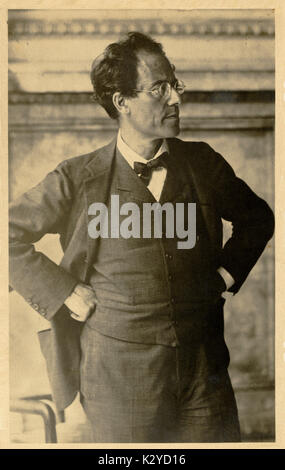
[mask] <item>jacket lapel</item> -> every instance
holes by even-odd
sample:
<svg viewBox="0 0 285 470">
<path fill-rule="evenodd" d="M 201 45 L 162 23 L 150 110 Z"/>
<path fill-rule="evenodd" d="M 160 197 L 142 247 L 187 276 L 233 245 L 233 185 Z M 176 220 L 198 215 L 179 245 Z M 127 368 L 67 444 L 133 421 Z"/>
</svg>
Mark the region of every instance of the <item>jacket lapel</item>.
<svg viewBox="0 0 285 470">
<path fill-rule="evenodd" d="M 203 174 L 199 169 L 200 155 L 190 151 L 191 147 L 186 143 L 177 139 L 168 139 L 168 142 L 170 153 L 176 161 L 178 166 L 180 164 L 184 178 L 190 186 L 194 202 L 199 205 L 209 237 L 210 242 L 216 244 L 220 237 L 219 230 L 216 223 L 216 215 L 212 205 L 213 201 L 211 199 L 210 190 L 207 185 L 207 182 L 203 179 L 202 174 Z"/>
<path fill-rule="evenodd" d="M 91 267 L 97 250 L 99 238 L 92 239 L 88 233 L 88 224 L 91 219 L 88 215 L 88 210 L 91 204 L 96 203 L 100 203 L 107 204 L 108 199 L 113 178 L 113 171 L 115 155 L 116 141 L 115 137 L 108 145 L 100 149 L 96 152 L 94 157 L 85 168 L 87 176 L 84 180 L 85 205 L 86 215 L 86 222 L 87 249 L 85 261 L 86 265 L 85 280 L 87 276 L 87 269 Z"/>
<path fill-rule="evenodd" d="M 84 201 L 75 201 L 75 206 L 73 219 L 76 219 L 74 226 L 67 242 L 67 245 L 64 251 L 64 255 L 60 264 L 63 268 L 72 273 L 83 282 L 86 281 L 92 258 L 96 252 L 98 245 L 98 239 L 92 239 L 88 234 L 88 225 L 89 221 L 88 208 L 93 202 L 106 202 L 108 195 L 108 190 L 112 173 L 112 168 L 116 141 L 115 137 L 108 145 L 95 151 L 92 159 L 85 167 L 83 171 L 84 176 L 82 181 Z"/>
<path fill-rule="evenodd" d="M 88 209 L 92 203 L 103 203 L 108 207 L 111 195 L 119 195 L 120 199 L 120 204 L 127 202 L 156 202 L 151 193 L 122 156 L 116 149 L 116 137 L 110 144 L 98 151 L 90 163 L 86 166 L 87 176 L 84 181 L 87 221 L 87 225 L 91 219 L 88 215 Z M 87 267 L 91 267 L 96 255 L 99 238 L 91 238 L 86 229 L 87 241 L 87 248 L 85 280 L 87 276 Z"/>
<path fill-rule="evenodd" d="M 143 183 L 117 149 L 114 170 L 116 183 L 115 184 L 116 194 L 120 195 L 124 200 L 124 202 L 130 201 L 147 202 L 155 202 L 155 199 L 144 183 Z"/>
</svg>

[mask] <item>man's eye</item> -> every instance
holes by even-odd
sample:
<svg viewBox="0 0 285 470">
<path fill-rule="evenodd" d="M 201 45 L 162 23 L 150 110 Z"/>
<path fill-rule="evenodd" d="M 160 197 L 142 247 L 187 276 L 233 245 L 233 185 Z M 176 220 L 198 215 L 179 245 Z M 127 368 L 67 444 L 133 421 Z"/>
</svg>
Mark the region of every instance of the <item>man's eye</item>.
<svg viewBox="0 0 285 470">
<path fill-rule="evenodd" d="M 160 87 L 156 87 L 151 90 L 151 91 L 154 95 L 158 96 L 160 93 Z"/>
</svg>

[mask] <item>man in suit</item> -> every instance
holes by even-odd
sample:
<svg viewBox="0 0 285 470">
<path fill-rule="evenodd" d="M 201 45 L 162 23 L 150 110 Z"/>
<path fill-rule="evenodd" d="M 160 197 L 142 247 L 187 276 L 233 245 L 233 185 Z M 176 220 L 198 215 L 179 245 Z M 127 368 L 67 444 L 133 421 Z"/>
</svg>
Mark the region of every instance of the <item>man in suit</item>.
<svg viewBox="0 0 285 470">
<path fill-rule="evenodd" d="M 227 162 L 207 144 L 200 142 L 184 142 L 176 138 L 179 132 L 179 107 L 184 85 L 177 77 L 160 44 L 140 33 L 129 33 L 126 39 L 110 45 L 93 63 L 91 75 L 95 98 L 118 124 L 119 133 L 111 143 L 95 152 L 64 161 L 39 184 L 10 205 L 10 235 L 11 285 L 41 314 L 51 322 L 51 329 L 39 333 L 42 350 L 45 356 L 55 402 L 59 410 L 68 406 L 79 390 L 82 405 L 92 425 L 95 442 L 221 442 L 240 441 L 240 434 L 236 404 L 228 372 L 229 356 L 223 334 L 223 291 L 237 293 L 273 233 L 273 215 L 266 202 L 259 198 L 234 172 Z M 154 222 L 149 222 L 152 236 L 146 237 L 128 232 L 124 237 L 120 225 L 136 206 L 141 227 L 144 223 L 144 207 L 159 207 L 163 213 L 166 207 L 172 207 L 177 221 L 181 217 L 184 227 L 195 227 L 195 242 L 191 248 L 179 247 L 181 236 L 169 227 L 162 216 L 161 234 L 154 236 Z M 64 254 L 60 267 L 34 248 L 33 244 L 46 233 L 59 233 Z M 95 216 L 94 203 L 107 209 L 96 227 L 112 228 L 108 235 L 95 236 L 90 225 Z M 222 218 L 233 222 L 232 237 L 222 247 Z M 195 204 L 195 221 L 190 218 L 189 205 Z M 119 206 L 112 207 L 113 195 L 118 196 Z"/>
</svg>

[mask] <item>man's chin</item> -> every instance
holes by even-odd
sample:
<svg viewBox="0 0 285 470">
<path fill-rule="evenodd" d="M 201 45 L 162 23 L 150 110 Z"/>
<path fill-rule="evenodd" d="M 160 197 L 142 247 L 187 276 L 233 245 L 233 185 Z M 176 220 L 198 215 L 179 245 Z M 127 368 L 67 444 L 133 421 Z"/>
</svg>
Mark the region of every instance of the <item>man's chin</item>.
<svg viewBox="0 0 285 470">
<path fill-rule="evenodd" d="M 165 138 L 169 137 L 173 137 L 177 136 L 180 132 L 180 123 L 179 119 L 168 119 L 164 121 L 163 132 Z"/>
<path fill-rule="evenodd" d="M 174 126 L 171 128 L 167 130 L 165 137 L 169 137 L 168 138 L 177 136 L 180 132 L 180 128 L 179 124 L 175 126 Z"/>
</svg>

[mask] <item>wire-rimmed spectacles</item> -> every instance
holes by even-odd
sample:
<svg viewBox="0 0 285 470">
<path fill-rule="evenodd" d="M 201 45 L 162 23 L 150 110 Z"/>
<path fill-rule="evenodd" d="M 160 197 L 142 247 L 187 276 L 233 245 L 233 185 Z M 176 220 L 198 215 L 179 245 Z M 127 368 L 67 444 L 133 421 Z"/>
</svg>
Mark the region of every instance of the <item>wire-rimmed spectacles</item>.
<svg viewBox="0 0 285 470">
<path fill-rule="evenodd" d="M 153 88 L 149 90 L 145 89 L 138 90 L 136 89 L 132 91 L 150 93 L 153 97 L 157 99 L 161 99 L 168 100 L 171 95 L 171 91 L 172 87 L 180 96 L 184 93 L 186 87 L 185 86 L 184 82 L 181 80 L 176 80 L 173 85 L 169 81 L 164 81 L 157 85 Z"/>
</svg>

